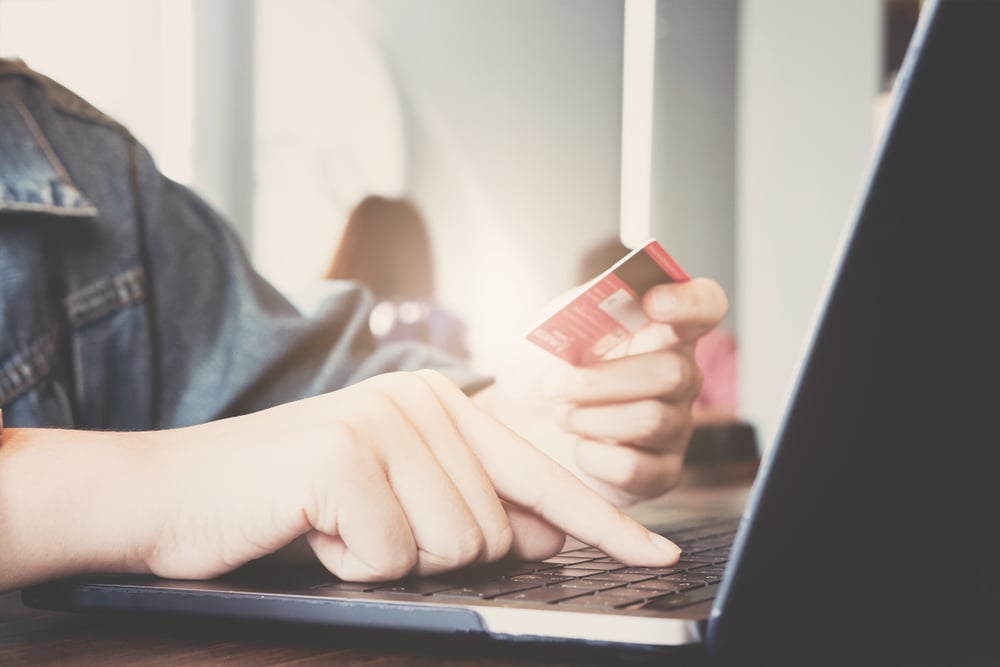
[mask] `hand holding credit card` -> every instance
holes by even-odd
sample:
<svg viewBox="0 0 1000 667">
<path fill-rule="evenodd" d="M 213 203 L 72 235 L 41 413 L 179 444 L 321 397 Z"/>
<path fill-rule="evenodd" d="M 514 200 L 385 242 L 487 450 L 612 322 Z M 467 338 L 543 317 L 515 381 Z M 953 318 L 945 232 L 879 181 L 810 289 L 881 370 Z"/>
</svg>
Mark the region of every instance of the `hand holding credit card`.
<svg viewBox="0 0 1000 667">
<path fill-rule="evenodd" d="M 649 288 L 657 284 L 688 281 L 688 275 L 655 239 L 651 239 L 624 257 L 587 285 L 585 289 L 529 333 L 528 340 L 573 365 L 585 364 L 602 358 L 617 345 L 649 322 L 641 304 L 643 295 Z"/>
<path fill-rule="evenodd" d="M 656 241 L 651 239 L 551 307 L 514 347 L 490 388 L 481 393 L 482 404 L 514 431 L 545 452 L 615 505 L 624 506 L 663 494 L 679 481 L 693 424 L 692 406 L 701 388 L 702 376 L 694 355 L 698 341 L 724 318 L 728 301 L 720 285 L 708 277 L 691 278 Z"/>
</svg>

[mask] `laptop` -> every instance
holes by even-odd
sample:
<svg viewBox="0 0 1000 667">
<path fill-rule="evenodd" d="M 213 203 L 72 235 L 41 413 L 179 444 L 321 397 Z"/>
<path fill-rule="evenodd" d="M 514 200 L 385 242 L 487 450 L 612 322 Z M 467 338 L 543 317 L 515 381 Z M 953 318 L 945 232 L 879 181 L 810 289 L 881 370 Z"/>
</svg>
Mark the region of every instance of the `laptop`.
<svg viewBox="0 0 1000 667">
<path fill-rule="evenodd" d="M 858 208 L 841 244 L 773 446 L 767 451 L 741 517 L 696 517 L 659 528 L 684 548 L 681 562 L 670 568 L 630 568 L 585 545 L 571 542 L 562 554 L 543 562 L 509 562 L 428 578 L 373 584 L 345 583 L 318 569 L 263 576 L 246 570 L 214 581 L 177 581 L 129 576 L 93 576 L 44 584 L 22 591 L 27 605 L 61 610 L 168 613 L 188 616 L 287 622 L 361 630 L 416 632 L 441 638 L 482 637 L 508 642 L 544 642 L 648 649 L 700 644 L 713 654 L 741 653 L 784 638 L 813 622 L 871 604 L 880 594 L 963 571 L 997 568 L 1000 449 L 1000 331 L 993 313 L 1000 293 L 1000 78 L 1000 2 L 989 0 L 942 0 L 926 4 L 897 83 L 898 96 Z M 946 615 L 950 610 L 928 606 L 927 615 Z"/>
</svg>

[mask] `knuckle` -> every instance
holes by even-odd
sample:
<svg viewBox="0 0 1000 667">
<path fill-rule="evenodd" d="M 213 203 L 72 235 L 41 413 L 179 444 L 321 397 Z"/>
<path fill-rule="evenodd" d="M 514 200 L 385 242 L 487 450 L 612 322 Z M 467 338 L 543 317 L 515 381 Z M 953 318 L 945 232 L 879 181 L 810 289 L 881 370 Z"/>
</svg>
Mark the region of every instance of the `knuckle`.
<svg viewBox="0 0 1000 667">
<path fill-rule="evenodd" d="M 354 394 L 351 401 L 340 407 L 336 414 L 341 422 L 354 432 L 354 441 L 361 439 L 377 441 L 381 445 L 392 444 L 383 437 L 378 437 L 373 434 L 383 434 L 389 431 L 404 432 L 409 430 L 405 413 L 400 403 L 406 401 L 398 386 L 407 381 L 400 378 L 384 378 L 380 376 L 366 386 L 364 391 Z"/>
<path fill-rule="evenodd" d="M 688 358 L 683 358 L 679 364 L 679 372 L 678 393 L 684 395 L 689 396 L 693 399 L 700 392 L 703 381 L 703 374 L 701 369 L 697 363 L 693 360 Z"/>
<path fill-rule="evenodd" d="M 470 529 L 456 535 L 453 539 L 443 541 L 432 548 L 424 548 L 422 558 L 423 564 L 435 569 L 449 569 L 470 564 L 479 560 L 485 549 L 485 539 L 477 529 Z"/>
<path fill-rule="evenodd" d="M 363 555 L 349 548 L 344 553 L 330 561 L 321 558 L 324 565 L 336 576 L 347 581 L 374 582 L 400 579 L 412 573 L 418 564 L 418 555 L 415 545 L 411 542 L 396 542 L 391 548 Z"/>
<path fill-rule="evenodd" d="M 391 554 L 386 554 L 385 561 L 380 563 L 375 567 L 377 578 L 381 580 L 390 580 L 402 578 L 406 576 L 415 570 L 419 562 L 419 555 L 416 547 L 393 549 Z"/>
<path fill-rule="evenodd" d="M 513 530 L 506 513 L 501 510 L 500 516 L 489 520 L 483 527 L 483 537 L 484 543 L 480 557 L 483 562 L 493 562 L 502 558 L 513 548 L 514 539 Z"/>
<path fill-rule="evenodd" d="M 641 485 L 644 469 L 640 463 L 638 455 L 632 451 L 628 451 L 622 464 L 621 477 L 621 486 L 626 489 L 632 490 Z"/>
<path fill-rule="evenodd" d="M 615 465 L 604 465 L 598 475 L 605 481 L 619 488 L 628 490 L 634 487 L 641 479 L 642 471 L 638 454 L 630 448 L 622 446 L 615 449 Z"/>
<path fill-rule="evenodd" d="M 674 393 L 683 381 L 684 373 L 683 365 L 678 354 L 674 353 L 665 353 L 660 356 L 657 372 L 661 385 L 660 389 L 664 395 Z"/>
<path fill-rule="evenodd" d="M 505 522 L 503 526 L 498 530 L 491 533 L 491 537 L 487 545 L 485 556 L 486 562 L 494 562 L 506 556 L 513 549 L 514 539 L 513 530 L 509 522 Z"/>
<path fill-rule="evenodd" d="M 391 398 L 412 396 L 427 391 L 426 383 L 415 373 L 411 372 L 397 371 L 380 375 L 373 379 L 375 387 L 391 401 Z"/>
<path fill-rule="evenodd" d="M 662 474 L 656 476 L 654 480 L 654 486 L 649 493 L 657 495 L 668 491 L 674 488 L 680 481 L 683 470 L 683 459 L 679 456 L 669 456 L 663 462 Z"/>
<path fill-rule="evenodd" d="M 387 414 L 391 414 L 396 411 L 396 405 L 386 392 L 381 382 L 373 382 L 364 387 L 365 391 L 353 395 L 350 403 L 346 404 L 339 413 L 343 420 L 357 430 L 362 431 L 370 429 L 372 425 L 384 422 Z"/>
<path fill-rule="evenodd" d="M 313 447 L 314 454 L 334 459 L 335 468 L 345 468 L 353 464 L 362 464 L 367 463 L 367 449 L 365 442 L 364 431 L 351 421 L 338 419 L 333 421 L 326 429 L 323 440 L 328 441 L 332 446 Z M 300 438 L 292 438 L 293 442 L 304 440 Z M 323 442 L 320 440 L 313 440 L 313 442 Z"/>
<path fill-rule="evenodd" d="M 566 395 L 571 399 L 579 397 L 584 399 L 588 398 L 593 391 L 593 387 L 599 385 L 602 381 L 602 376 L 599 370 L 586 367 L 574 367 L 565 372 L 564 379 L 564 383 Z"/>
<path fill-rule="evenodd" d="M 464 530 L 459 532 L 451 547 L 451 556 L 455 563 L 464 565 L 478 560 L 485 551 L 486 545 L 485 538 L 477 523 Z"/>
<path fill-rule="evenodd" d="M 468 564 L 480 560 L 482 556 L 486 553 L 487 545 L 485 537 L 480 530 L 476 529 L 468 536 L 460 541 L 458 549 L 458 555 L 462 564 Z"/>
<path fill-rule="evenodd" d="M 696 362 L 689 355 L 673 352 L 664 355 L 660 370 L 661 388 L 663 395 L 680 396 L 696 396 L 700 390 L 702 379 L 702 372 Z"/>
<path fill-rule="evenodd" d="M 320 454 L 328 464 L 321 466 L 313 466 L 315 470 L 333 471 L 333 479 L 343 481 L 345 475 L 367 479 L 370 475 L 377 474 L 382 469 L 378 458 L 370 443 L 362 430 L 350 423 L 337 423 L 331 431 L 333 446 L 321 448 Z"/>
<path fill-rule="evenodd" d="M 667 492 L 679 482 L 681 470 L 680 457 L 672 456 L 660 456 L 652 466 L 647 460 L 640 466 L 635 466 L 629 470 L 630 474 L 623 479 L 619 486 L 630 493 L 638 499 L 655 497 Z"/>
<path fill-rule="evenodd" d="M 642 433 L 649 435 L 655 435 L 663 432 L 670 426 L 670 421 L 666 405 L 659 401 L 649 401 L 642 403 L 636 421 Z"/>
<path fill-rule="evenodd" d="M 422 369 L 411 374 L 416 378 L 424 382 L 431 383 L 450 383 L 450 380 L 444 374 L 437 370 L 433 369 Z"/>
</svg>

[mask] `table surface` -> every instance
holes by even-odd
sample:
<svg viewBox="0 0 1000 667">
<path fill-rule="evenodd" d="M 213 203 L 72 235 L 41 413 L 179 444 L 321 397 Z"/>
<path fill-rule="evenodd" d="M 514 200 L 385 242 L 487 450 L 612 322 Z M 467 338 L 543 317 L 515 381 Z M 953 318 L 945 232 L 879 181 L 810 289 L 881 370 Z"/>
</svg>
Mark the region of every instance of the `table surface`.
<svg viewBox="0 0 1000 667">
<path fill-rule="evenodd" d="M 487 657 L 485 653 L 448 651 L 448 647 L 436 647 L 430 643 L 409 642 L 401 645 L 388 639 L 381 645 L 372 640 L 363 641 L 341 636 L 322 637 L 314 633 L 298 633 L 289 629 L 261 632 L 259 628 L 242 628 L 237 625 L 218 622 L 169 622 L 34 610 L 21 605 L 19 593 L 0 595 L 0 664 L 5 666 L 26 665 L 220 665 L 393 665 L 439 665 L 443 667 L 474 665 L 569 665 L 574 663 L 499 656 Z"/>
</svg>

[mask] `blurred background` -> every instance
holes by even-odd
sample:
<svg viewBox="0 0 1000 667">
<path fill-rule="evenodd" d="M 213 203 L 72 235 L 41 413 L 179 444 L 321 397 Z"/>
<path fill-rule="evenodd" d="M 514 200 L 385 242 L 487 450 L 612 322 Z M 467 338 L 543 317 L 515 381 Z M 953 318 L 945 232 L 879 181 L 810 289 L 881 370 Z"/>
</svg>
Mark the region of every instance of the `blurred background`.
<svg viewBox="0 0 1000 667">
<path fill-rule="evenodd" d="M 754 424 L 763 447 L 771 441 L 839 239 L 854 209 L 890 101 L 892 80 L 920 9 L 920 0 L 459 0 L 0 0 L 0 55 L 18 57 L 79 93 L 132 129 L 167 175 L 194 188 L 233 222 L 262 274 L 291 294 L 322 278 L 351 209 L 366 195 L 406 196 L 420 207 L 429 228 L 436 266 L 438 300 L 468 324 L 468 347 L 477 366 L 493 372 L 506 342 L 522 335 L 549 301 L 576 283 L 581 257 L 610 236 L 632 245 L 654 235 L 691 274 L 715 277 L 730 294 L 731 310 L 725 326 L 738 340 L 738 415 Z"/>
</svg>

